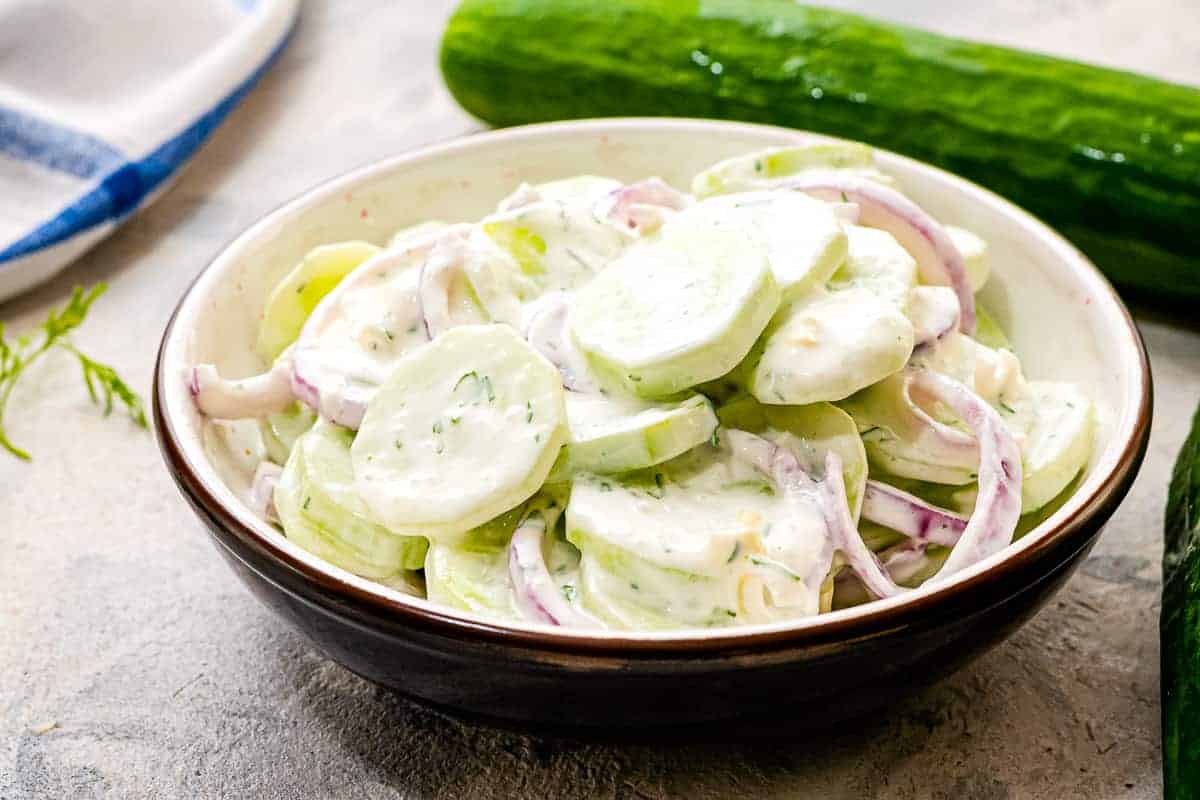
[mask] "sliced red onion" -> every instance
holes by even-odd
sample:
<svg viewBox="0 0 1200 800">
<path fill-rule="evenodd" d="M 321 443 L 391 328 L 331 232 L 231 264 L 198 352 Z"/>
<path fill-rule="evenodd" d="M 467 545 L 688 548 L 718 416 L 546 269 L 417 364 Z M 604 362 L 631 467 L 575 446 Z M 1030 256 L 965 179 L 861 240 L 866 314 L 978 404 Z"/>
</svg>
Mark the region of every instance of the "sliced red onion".
<svg viewBox="0 0 1200 800">
<path fill-rule="evenodd" d="M 529 343 L 559 370 L 564 388 L 578 393 L 597 393 L 600 389 L 597 383 L 589 376 L 585 358 L 574 345 L 566 326 L 569 308 L 566 293 L 556 292 L 539 299 L 537 306 L 531 314 L 525 326 L 524 336 Z"/>
<path fill-rule="evenodd" d="M 890 597 L 902 591 L 886 574 L 875 555 L 867 548 L 852 519 L 846 494 L 841 458 L 832 451 L 827 451 L 824 462 L 825 476 L 819 483 L 807 472 L 792 452 L 761 437 L 739 430 L 726 430 L 723 435 L 735 454 L 772 479 L 785 493 L 814 495 L 819 502 L 833 548 L 842 553 L 847 563 L 869 591 L 877 597 Z"/>
<path fill-rule="evenodd" d="M 615 190 L 601 200 L 597 210 L 600 217 L 609 219 L 632 232 L 646 234 L 659 228 L 672 211 L 679 211 L 689 206 L 692 198 L 667 184 L 659 178 L 655 177 L 624 186 Z"/>
<path fill-rule="evenodd" d="M 263 461 L 258 466 L 253 477 L 248 496 L 248 501 L 251 508 L 257 514 L 269 522 L 278 524 L 279 520 L 275 507 L 273 498 L 276 485 L 282 473 L 282 467 L 268 461 Z"/>
<path fill-rule="evenodd" d="M 237 419 L 262 417 L 285 409 L 297 398 L 293 395 L 291 383 L 292 364 L 290 354 L 279 358 L 269 371 L 245 379 L 233 380 L 221 378 L 215 366 L 208 364 L 201 364 L 188 369 L 188 387 L 198 409 L 207 416 L 219 419 Z"/>
<path fill-rule="evenodd" d="M 932 505 L 917 497 L 888 484 L 868 479 L 863 500 L 862 514 L 863 518 L 905 535 L 913 542 L 924 544 L 930 543 L 951 547 L 958 541 L 967 524 L 967 519 L 951 511 Z"/>
<path fill-rule="evenodd" d="M 985 401 L 961 383 L 936 372 L 922 370 L 916 371 L 912 379 L 913 386 L 946 405 L 972 429 L 979 444 L 978 493 L 975 507 L 967 525 L 942 568 L 934 577 L 944 578 L 999 551 L 1011 542 L 1021 511 L 1021 488 L 1022 476 L 1021 453 L 1013 436 L 997 412 Z"/>
<path fill-rule="evenodd" d="M 931 344 L 939 341 L 959 327 L 961 311 L 957 297 L 950 288 L 939 286 L 918 286 L 910 290 L 908 316 L 914 327 L 914 344 L 918 347 Z"/>
<path fill-rule="evenodd" d="M 562 509 L 542 507 L 532 510 L 514 531 L 509 548 L 509 571 L 518 607 L 525 616 L 534 621 L 557 626 L 588 627 L 592 622 L 569 603 L 552 577 L 546 565 L 542 550 L 542 539 L 552 527 Z"/>
<path fill-rule="evenodd" d="M 788 179 L 785 186 L 830 201 L 854 202 L 860 206 L 860 224 L 890 232 L 918 263 L 922 279 L 927 283 L 951 286 L 958 298 L 961 310 L 960 328 L 969 335 L 975 331 L 975 306 L 962 255 L 942 225 L 915 203 L 896 190 L 870 179 L 833 170 L 809 170 Z"/>
<path fill-rule="evenodd" d="M 933 452 L 955 456 L 955 462 L 964 458 L 976 459 L 979 445 L 975 437 L 970 434 L 945 424 L 932 417 L 916 400 L 913 395 L 914 388 L 921 395 L 921 388 L 913 383 L 918 371 L 910 369 L 902 375 L 902 400 L 912 416 L 915 424 L 919 429 L 917 436 L 918 442 Z"/>
<path fill-rule="evenodd" d="M 539 202 L 543 199 L 541 195 L 534 187 L 527 183 L 521 183 L 519 187 L 511 194 L 506 197 L 498 204 L 497 211 L 502 213 L 518 209 Z"/>
<path fill-rule="evenodd" d="M 858 577 L 869 592 L 879 598 L 892 597 L 906 590 L 891 579 L 874 553 L 869 550 L 858 531 L 851 516 L 845 490 L 841 459 L 833 450 L 826 452 L 825 465 L 825 476 L 822 482 L 825 518 L 835 549 L 841 551 L 849 567 Z"/>
</svg>

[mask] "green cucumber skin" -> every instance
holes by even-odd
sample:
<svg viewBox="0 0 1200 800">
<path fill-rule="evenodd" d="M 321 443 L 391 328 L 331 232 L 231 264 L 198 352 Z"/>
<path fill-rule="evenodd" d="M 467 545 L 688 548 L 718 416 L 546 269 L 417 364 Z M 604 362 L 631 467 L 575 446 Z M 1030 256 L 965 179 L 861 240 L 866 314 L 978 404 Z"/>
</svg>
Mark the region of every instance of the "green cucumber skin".
<svg viewBox="0 0 1200 800">
<path fill-rule="evenodd" d="M 1161 620 L 1161 659 L 1164 791 L 1166 800 L 1182 800 L 1200 797 L 1200 411 L 1198 407 L 1191 433 L 1178 457 L 1169 490 L 1166 513 L 1163 569 L 1164 575 Z"/>
<path fill-rule="evenodd" d="M 558 119 L 632 115 L 730 118 L 807 129 L 867 142 L 932 163 L 991 188 L 1063 230 L 1121 286 L 1175 300 L 1200 297 L 1200 90 L 1122 72 L 994 46 L 958 40 L 843 13 L 774 0 L 465 0 L 450 20 L 442 42 L 441 65 L 448 87 L 464 108 L 489 123 L 511 125 Z"/>
</svg>

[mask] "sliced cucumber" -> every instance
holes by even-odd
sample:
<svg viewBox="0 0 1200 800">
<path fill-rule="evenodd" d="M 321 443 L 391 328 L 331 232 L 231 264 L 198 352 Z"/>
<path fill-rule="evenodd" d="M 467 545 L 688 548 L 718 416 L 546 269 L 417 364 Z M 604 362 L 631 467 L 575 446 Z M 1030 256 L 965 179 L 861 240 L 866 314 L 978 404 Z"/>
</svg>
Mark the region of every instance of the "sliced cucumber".
<svg viewBox="0 0 1200 800">
<path fill-rule="evenodd" d="M 657 236 L 630 250 L 578 292 L 571 319 L 575 339 L 597 368 L 641 397 L 663 397 L 726 374 L 743 359 L 779 305 L 780 293 L 770 269 L 765 248 L 732 231 L 713 227 L 691 208 L 668 219 Z"/>
<path fill-rule="evenodd" d="M 717 413 L 722 426 L 749 431 L 786 447 L 808 468 L 818 474 L 823 470 L 825 454 L 831 450 L 840 456 L 845 488 L 853 520 L 859 519 L 868 473 L 867 456 L 855 422 L 846 412 L 829 403 L 818 403 L 802 406 L 761 405 L 752 397 L 742 396 L 722 406 Z"/>
<path fill-rule="evenodd" d="M 336 565 L 364 577 L 385 578 L 405 569 L 419 569 L 423 564 L 428 543 L 424 538 L 394 535 L 373 520 L 354 488 L 349 452 L 351 433 L 329 423 L 321 422 L 299 440 L 286 464 L 274 494 L 275 506 L 286 535 L 302 547 Z"/>
<path fill-rule="evenodd" d="M 862 288 L 903 310 L 907 307 L 909 291 L 917 285 L 918 273 L 917 263 L 889 232 L 855 225 L 845 225 L 848 245 L 846 259 L 829 281 L 829 288 L 835 290 Z"/>
<path fill-rule="evenodd" d="M 913 350 L 914 342 L 913 326 L 899 308 L 863 288 L 827 293 L 821 291 L 794 303 L 774 319 L 748 363 L 748 389 L 761 403 L 795 405 L 841 400 L 903 368 Z"/>
<path fill-rule="evenodd" d="M 402 358 L 369 405 L 351 450 L 358 491 L 379 520 L 391 530 L 450 541 L 529 498 L 545 480 L 566 437 L 563 391 L 557 370 L 505 324 L 455 327 L 428 345 Z"/>
<path fill-rule="evenodd" d="M 258 420 L 264 443 L 270 460 L 281 465 L 286 462 L 297 440 L 312 428 L 317 418 L 316 413 L 304 404 L 297 402 L 289 409 Z"/>
<path fill-rule="evenodd" d="M 865 145 L 849 142 L 829 142 L 816 141 L 793 146 L 772 148 L 745 155 L 734 157 L 718 163 L 694 177 L 691 190 L 699 199 L 718 194 L 759 189 L 777 184 L 779 180 L 807 169 L 818 168 L 837 168 L 866 169 L 874 166 L 873 151 Z"/>
<path fill-rule="evenodd" d="M 733 231 L 765 249 L 777 284 L 786 302 L 829 280 L 847 256 L 847 236 L 831 205 L 799 193 L 787 191 L 763 191 L 739 193 L 712 198 L 692 208 L 688 212 L 698 223 Z"/>
<path fill-rule="evenodd" d="M 431 601 L 483 615 L 517 620 L 520 615 L 514 603 L 511 583 L 509 578 L 507 544 L 524 511 L 524 506 L 518 506 L 466 534 L 462 541 L 453 545 L 437 543 L 431 544 L 425 562 L 425 573 L 428 597 Z"/>
<path fill-rule="evenodd" d="M 978 304 L 976 306 L 977 324 L 974 338 L 978 343 L 995 350 L 1012 350 L 1011 343 L 995 318 L 982 306 Z"/>
<path fill-rule="evenodd" d="M 524 277 L 534 286 L 537 293 L 575 289 L 587 283 L 621 251 L 627 240 L 624 234 L 614 226 L 595 218 L 590 203 L 540 201 L 486 217 L 481 224 L 483 232 L 512 257 Z"/>
<path fill-rule="evenodd" d="M 1092 403 L 1072 384 L 1033 381 L 1029 383 L 1027 396 L 1021 400 L 1001 407 L 1001 416 L 1010 427 L 1026 435 L 1021 445 L 1022 457 L 1022 515 L 1037 511 L 1056 498 L 1076 477 L 1086 465 L 1090 456 L 1094 437 L 1094 416 Z"/>
<path fill-rule="evenodd" d="M 952 226 L 944 226 L 952 241 L 960 252 L 963 258 L 969 284 L 972 292 L 979 292 L 986 283 L 990 275 L 990 258 L 988 245 L 982 238 L 967 230 Z"/>
<path fill-rule="evenodd" d="M 274 361 L 298 336 L 305 322 L 318 303 L 348 274 L 361 264 L 382 250 L 376 246 L 360 240 L 319 246 L 310 251 L 296 267 L 275 286 L 268 298 L 264 311 L 257 344 L 258 353 L 268 361 Z"/>
<path fill-rule="evenodd" d="M 661 567 L 620 548 L 610 546 L 579 531 L 572 531 L 567 535 L 580 550 L 578 602 L 584 610 L 614 629 L 659 630 L 681 627 L 708 627 L 734 624 L 738 616 L 737 580 L 731 576 L 714 578 Z"/>
<path fill-rule="evenodd" d="M 568 480 L 578 472 L 619 473 L 644 468 L 669 460 L 712 438 L 717 422 L 711 403 L 699 394 L 674 403 L 652 403 L 635 398 L 617 398 L 610 395 L 570 393 L 566 393 L 566 410 L 569 428 L 568 442 L 561 452 L 549 478 L 551 482 Z"/>
<path fill-rule="evenodd" d="M 713 625 L 746 623 L 817 613 L 832 554 L 819 502 L 804 502 L 783 494 L 749 464 L 723 445 L 698 447 L 679 458 L 649 470 L 617 477 L 578 475 L 567 511 L 567 538 L 582 552 L 580 584 L 583 608 L 612 624 L 623 626 Z"/>
</svg>

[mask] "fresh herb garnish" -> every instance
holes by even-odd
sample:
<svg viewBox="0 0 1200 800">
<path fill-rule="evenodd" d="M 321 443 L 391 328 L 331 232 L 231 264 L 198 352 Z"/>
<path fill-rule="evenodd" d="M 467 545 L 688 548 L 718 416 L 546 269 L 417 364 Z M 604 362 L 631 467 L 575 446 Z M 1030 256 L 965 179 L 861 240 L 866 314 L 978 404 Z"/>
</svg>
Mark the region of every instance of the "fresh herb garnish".
<svg viewBox="0 0 1200 800">
<path fill-rule="evenodd" d="M 528 423 L 532 423 L 534 414 L 531 401 L 527 400 L 526 407 L 527 407 L 526 422 Z"/>
<path fill-rule="evenodd" d="M 59 310 L 51 310 L 38 335 L 24 334 L 11 341 L 4 339 L 4 325 L 0 322 L 0 446 L 16 457 L 26 460 L 32 458 L 28 452 L 18 447 L 9 439 L 4 424 L 4 414 L 15 387 L 28 368 L 53 347 L 72 354 L 79 364 L 91 402 L 103 407 L 105 417 L 111 413 L 115 400 L 120 401 L 135 424 L 146 429 L 148 425 L 141 397 L 109 366 L 94 360 L 77 349 L 68 336 L 82 324 L 93 302 L 107 290 L 102 282 L 85 291 L 81 286 L 75 288 L 66 306 Z"/>
</svg>

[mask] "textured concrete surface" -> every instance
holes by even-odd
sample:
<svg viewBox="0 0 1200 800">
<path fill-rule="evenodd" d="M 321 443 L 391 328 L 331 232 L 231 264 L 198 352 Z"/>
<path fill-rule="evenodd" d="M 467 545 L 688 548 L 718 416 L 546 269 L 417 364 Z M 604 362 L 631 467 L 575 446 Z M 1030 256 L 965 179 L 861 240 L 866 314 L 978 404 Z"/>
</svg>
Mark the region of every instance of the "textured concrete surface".
<svg viewBox="0 0 1200 800">
<path fill-rule="evenodd" d="M 152 438 L 118 418 L 103 421 L 88 404 L 71 364 L 50 363 L 13 398 L 12 435 L 36 454 L 32 464 L 0 460 L 0 798 L 471 798 L 496 797 L 1149 798 L 1159 796 L 1157 626 L 1161 515 L 1169 467 L 1200 391 L 1200 326 L 1142 313 L 1139 319 L 1153 359 L 1157 389 L 1155 426 L 1145 470 L 1096 550 L 1058 598 L 1015 637 L 952 679 L 864 725 L 812 738 L 786 732 L 748 739 L 717 728 L 700 741 L 629 745 L 589 743 L 500 730 L 452 719 L 381 691 L 327 662 L 258 606 L 223 566 L 162 469 Z M 215 250 L 263 212 L 325 177 L 372 159 L 475 129 L 437 85 L 433 53 L 447 2 L 330 2 L 307 4 L 301 28 L 282 60 L 167 196 L 51 285 L 0 309 L 0 317 L 17 328 L 35 323 L 77 283 L 108 280 L 111 293 L 96 307 L 80 341 L 147 390 L 158 337 L 181 290 Z M 1186 0 L 1027 0 L 974 11 L 952 0 L 878 3 L 882 12 L 954 32 L 1038 46 L 1200 83 L 1199 20 Z"/>
</svg>

